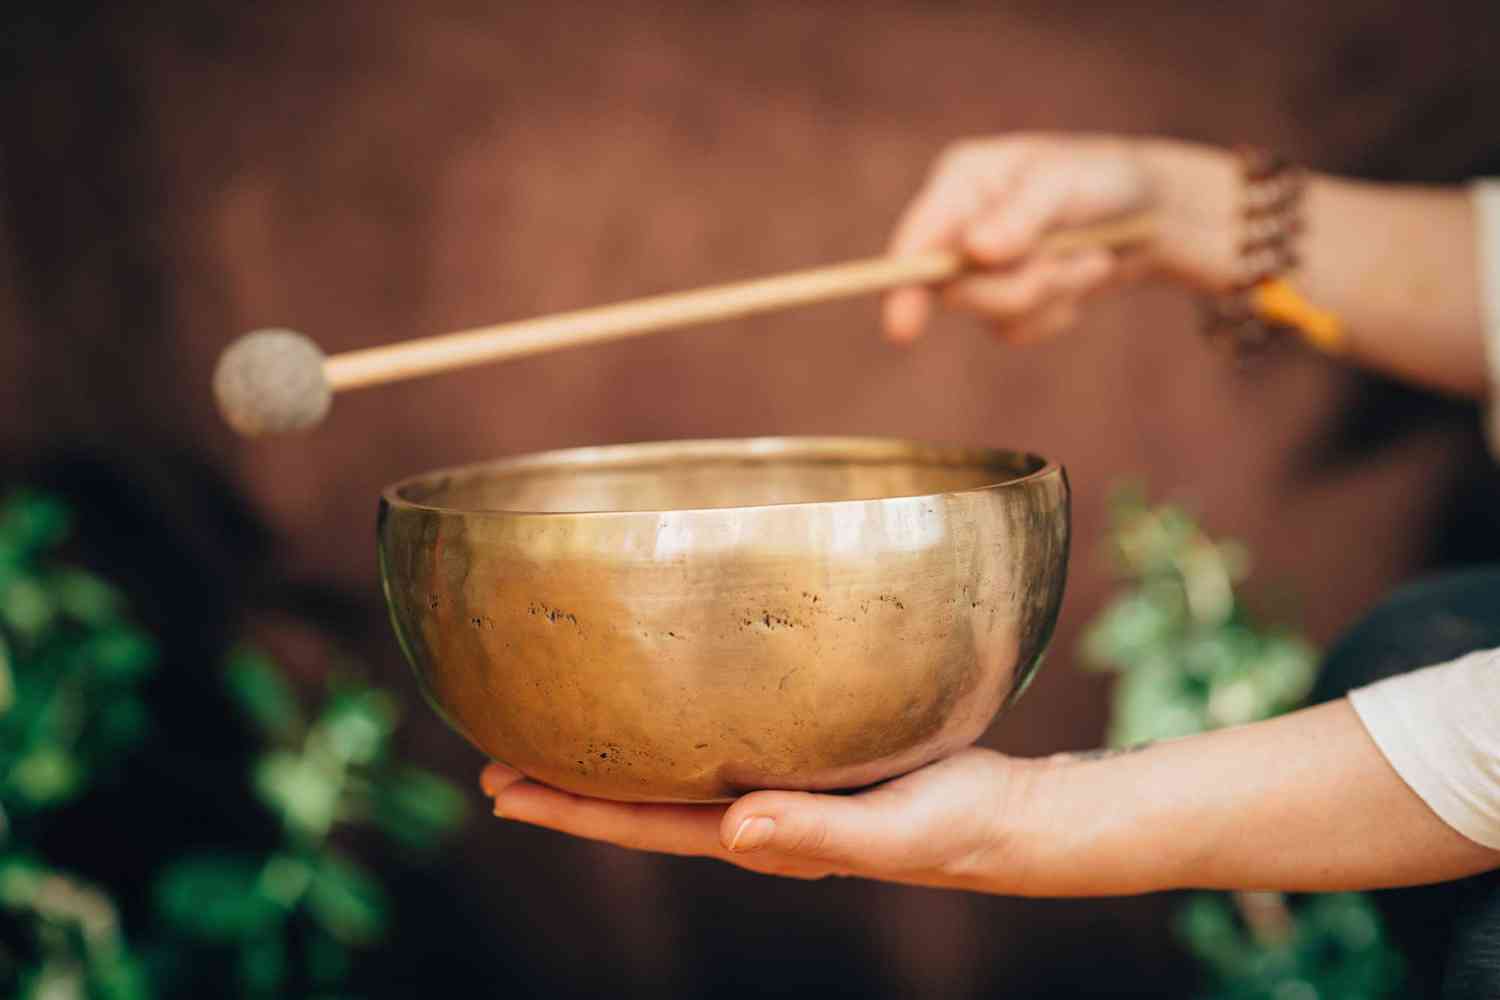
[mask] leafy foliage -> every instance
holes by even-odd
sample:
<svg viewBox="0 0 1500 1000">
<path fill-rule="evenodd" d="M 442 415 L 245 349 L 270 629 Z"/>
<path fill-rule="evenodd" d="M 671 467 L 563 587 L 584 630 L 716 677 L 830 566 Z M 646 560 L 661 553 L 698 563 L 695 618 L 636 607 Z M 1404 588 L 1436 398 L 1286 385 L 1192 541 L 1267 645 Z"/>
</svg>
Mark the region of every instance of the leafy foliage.
<svg viewBox="0 0 1500 1000">
<path fill-rule="evenodd" d="M 121 596 L 107 584 L 79 570 L 46 562 L 45 554 L 62 542 L 70 528 L 65 510 L 44 497 L 22 495 L 0 509 L 0 712 L 0 804 L 16 823 L 44 810 L 60 807 L 85 794 L 91 781 L 113 774 L 126 752 L 145 735 L 150 720 L 138 687 L 156 665 L 155 643 L 128 619 Z"/>
<path fill-rule="evenodd" d="M 1120 745 L 1176 737 L 1269 718 L 1298 707 L 1309 693 L 1316 675 L 1317 653 L 1305 639 L 1286 628 L 1266 626 L 1254 620 L 1235 589 L 1248 573 L 1248 556 L 1240 544 L 1209 539 L 1185 510 L 1175 506 L 1149 507 L 1139 492 L 1128 490 L 1118 492 L 1112 506 L 1111 546 L 1129 586 L 1109 604 L 1085 634 L 1084 655 L 1094 666 L 1120 673 L 1109 740 Z"/>
<path fill-rule="evenodd" d="M 1172 505 L 1150 506 L 1138 489 L 1118 491 L 1112 503 L 1110 545 L 1122 578 L 1122 590 L 1086 630 L 1083 654 L 1093 667 L 1118 673 L 1108 740 L 1116 746 L 1173 738 L 1273 717 L 1299 707 L 1311 691 L 1318 664 L 1313 646 L 1291 629 L 1259 623 L 1245 606 L 1236 588 L 1248 574 L 1249 557 L 1241 545 L 1209 538 L 1186 509 Z M 1178 918 L 1178 932 L 1212 981 L 1212 1000 L 1373 1000 L 1400 995 L 1404 965 L 1385 937 L 1378 913 L 1367 897 L 1355 894 L 1309 897 L 1295 905 L 1278 894 L 1206 894 L 1191 896 Z"/>
<path fill-rule="evenodd" d="M 1366 1000 L 1400 995 L 1403 963 L 1386 941 L 1378 912 L 1368 898 L 1357 893 L 1309 897 L 1297 910 L 1293 921 L 1278 933 L 1258 935 L 1247 926 L 1229 898 L 1222 895 L 1196 894 L 1179 913 L 1178 932 L 1217 980 L 1215 997 L 1227 1000 Z"/>
<path fill-rule="evenodd" d="M 447 780 L 395 760 L 390 747 L 400 716 L 391 695 L 353 678 L 337 678 L 316 710 L 307 712 L 272 660 L 252 649 L 231 652 L 224 673 L 228 691 L 262 742 L 247 789 L 280 824 L 280 844 L 262 853 L 217 849 L 181 857 L 157 873 L 153 890 L 156 919 L 131 942 L 109 891 L 53 867 L 46 858 L 44 833 L 51 813 L 84 797 L 97 782 L 116 778 L 134 751 L 157 735 L 142 686 L 158 663 L 157 643 L 133 621 L 125 598 L 104 580 L 58 557 L 70 529 L 67 510 L 49 497 L 19 492 L 0 505 L 0 953 L 0 991 L 21 997 L 139 1000 L 172 992 L 182 972 L 210 954 L 231 954 L 235 980 L 223 992 L 248 997 L 280 997 L 293 980 L 336 993 L 350 969 L 350 952 L 378 944 L 390 924 L 389 899 L 379 880 L 333 842 L 339 829 L 369 824 L 408 850 L 430 850 L 464 820 L 465 799 Z"/>
</svg>

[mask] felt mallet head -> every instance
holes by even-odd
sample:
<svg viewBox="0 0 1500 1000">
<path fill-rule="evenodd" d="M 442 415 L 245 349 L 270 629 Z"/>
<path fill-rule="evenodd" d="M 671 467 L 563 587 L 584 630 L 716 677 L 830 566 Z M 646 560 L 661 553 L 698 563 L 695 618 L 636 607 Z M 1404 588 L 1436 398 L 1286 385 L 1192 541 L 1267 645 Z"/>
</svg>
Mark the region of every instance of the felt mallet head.
<svg viewBox="0 0 1500 1000">
<path fill-rule="evenodd" d="M 324 370 L 325 355 L 312 340 L 294 331 L 282 329 L 263 329 L 244 335 L 222 354 L 214 375 L 214 392 L 222 415 L 233 428 L 247 436 L 287 432 L 314 427 L 324 418 L 331 404 L 332 390 Z"/>
</svg>

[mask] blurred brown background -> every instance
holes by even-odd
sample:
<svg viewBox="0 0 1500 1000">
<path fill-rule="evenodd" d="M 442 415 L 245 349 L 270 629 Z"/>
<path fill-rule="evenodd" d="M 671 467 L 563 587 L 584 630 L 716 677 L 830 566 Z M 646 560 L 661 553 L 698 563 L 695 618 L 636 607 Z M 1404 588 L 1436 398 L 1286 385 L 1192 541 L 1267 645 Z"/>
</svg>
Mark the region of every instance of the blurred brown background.
<svg viewBox="0 0 1500 1000">
<path fill-rule="evenodd" d="M 411 698 L 411 756 L 471 783 L 480 760 L 418 704 L 379 604 L 371 538 L 375 496 L 384 482 L 431 467 L 550 447 L 674 437 L 812 433 L 892 434 L 1028 448 L 1065 462 L 1076 490 L 1077 559 L 1054 655 L 1019 711 L 994 727 L 991 745 L 1025 755 L 1097 744 L 1108 690 L 1074 668 L 1076 633 L 1108 593 L 1108 568 L 1097 554 L 1108 487 L 1124 476 L 1199 505 L 1211 529 L 1249 542 L 1260 583 L 1294 593 L 1315 636 L 1328 640 L 1394 583 L 1438 564 L 1493 555 L 1490 479 L 1471 410 L 1388 387 L 1291 351 L 1242 370 L 1198 340 L 1192 304 L 1170 289 L 1140 290 L 1099 305 L 1079 335 L 1015 351 L 952 319 L 905 353 L 878 341 L 873 302 L 849 303 L 581 351 L 348 395 L 313 435 L 246 445 L 220 426 L 207 389 L 217 351 L 249 327 L 281 324 L 309 332 L 330 351 L 873 253 L 940 148 L 961 136 L 1024 129 L 1095 129 L 1267 143 L 1318 167 L 1389 178 L 1448 182 L 1500 167 L 1500 142 L 1482 96 L 1500 92 L 1499 9 L 1488 3 L 1196 4 L 917 3 L 507 4 L 330 0 L 322 3 L 163 3 L 141 13 L 78 3 L 11 17 L 6 48 L 0 451 L 5 466 L 68 485 L 120 526 L 113 544 L 169 617 L 190 594 L 206 631 L 251 627 L 311 677 L 339 650 L 356 651 Z M 479 819 L 433 883 L 454 930 L 422 945 L 432 967 L 473 986 L 560 995 L 634 985 L 688 995 L 809 988 L 874 995 L 1176 995 L 1192 976 L 1165 928 L 1166 901 L 1028 902 L 853 883 L 779 883 L 702 862 L 645 858 Z M 152 525 L 169 529 L 172 546 L 129 542 Z"/>
</svg>

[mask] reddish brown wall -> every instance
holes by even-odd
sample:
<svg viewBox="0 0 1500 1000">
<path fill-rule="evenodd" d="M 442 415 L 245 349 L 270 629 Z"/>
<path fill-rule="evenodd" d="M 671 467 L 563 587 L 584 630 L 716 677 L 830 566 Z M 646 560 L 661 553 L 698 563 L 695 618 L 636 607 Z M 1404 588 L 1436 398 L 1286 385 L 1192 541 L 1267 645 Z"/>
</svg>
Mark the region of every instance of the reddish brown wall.
<svg viewBox="0 0 1500 1000">
<path fill-rule="evenodd" d="M 9 161 L 14 336 L 0 337 L 8 358 L 33 373 L 4 406 L 4 446 L 21 453 L 66 432 L 139 449 L 186 442 L 226 470 L 273 528 L 282 572 L 351 590 L 370 611 L 360 643 L 396 683 L 406 684 L 375 599 L 371 517 L 380 485 L 426 467 L 543 448 L 666 437 L 794 433 L 886 433 L 1030 448 L 1066 462 L 1076 489 L 1077 560 L 1055 656 L 1019 711 L 993 731 L 993 745 L 1029 755 L 1097 741 L 1106 689 L 1074 669 L 1073 640 L 1109 585 L 1097 554 L 1106 488 L 1125 475 L 1200 504 L 1212 529 L 1247 539 L 1261 574 L 1301 593 L 1312 630 L 1325 639 L 1420 562 L 1435 506 L 1473 446 L 1450 425 L 1403 440 L 1376 460 L 1312 482 L 1293 477 L 1287 453 L 1321 434 L 1356 386 L 1325 363 L 1296 355 L 1242 374 L 1196 339 L 1190 303 L 1168 290 L 1138 291 L 1098 307 L 1080 335 L 1029 350 L 1006 350 L 953 319 L 908 353 L 879 343 L 870 302 L 830 306 L 351 394 L 313 436 L 244 445 L 218 427 L 206 390 L 215 353 L 234 335 L 255 325 L 293 325 L 335 350 L 875 252 L 936 151 L 958 136 L 1018 129 L 1113 129 L 1267 141 L 1315 163 L 1442 177 L 1462 172 L 1484 138 L 1463 99 L 1497 71 L 1471 55 L 1483 10 L 1278 3 L 1231 15 L 1204 4 L 1093 5 L 869 4 L 415 4 L 333 1 L 192 12 L 97 29 L 89 44 L 114 59 L 114 76 L 89 76 L 66 45 L 34 71 L 19 122 L 44 140 Z M 858 969 L 902 992 L 968 994 L 1000 982 L 1060 990 L 1098 974 L 1148 987 L 1174 963 L 1151 901 L 1115 905 L 1027 903 L 857 884 L 782 885 L 699 864 L 636 857 L 482 822 L 462 849 L 505 956 L 524 949 L 558 989 L 587 975 L 673 978 L 685 990 L 770 969 L 809 980 Z M 479 762 L 421 710 L 414 752 L 468 780 Z M 69 200 L 55 225 L 15 177 L 42 178 Z"/>
</svg>

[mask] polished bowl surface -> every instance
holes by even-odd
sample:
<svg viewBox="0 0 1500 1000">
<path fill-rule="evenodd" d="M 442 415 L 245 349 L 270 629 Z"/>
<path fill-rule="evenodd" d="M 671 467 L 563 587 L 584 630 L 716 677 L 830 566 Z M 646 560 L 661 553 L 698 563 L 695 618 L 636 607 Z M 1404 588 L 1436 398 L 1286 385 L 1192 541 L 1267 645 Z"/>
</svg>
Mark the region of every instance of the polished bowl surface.
<svg viewBox="0 0 1500 1000">
<path fill-rule="evenodd" d="M 1069 538 L 1069 490 L 1062 469 L 1032 455 L 867 438 L 767 438 L 642 444 L 567 450 L 433 473 L 395 484 L 382 495 L 378 528 L 381 576 L 397 634 L 427 696 L 443 716 L 483 752 L 544 783 L 584 795 L 638 801 L 715 801 L 764 787 L 823 790 L 863 786 L 905 772 L 971 744 L 1028 683 L 1054 628 L 1064 586 Z"/>
</svg>

